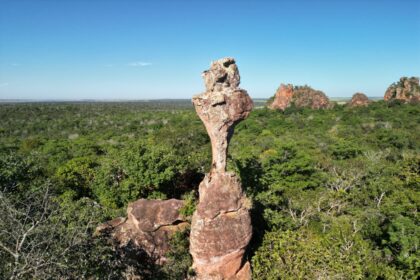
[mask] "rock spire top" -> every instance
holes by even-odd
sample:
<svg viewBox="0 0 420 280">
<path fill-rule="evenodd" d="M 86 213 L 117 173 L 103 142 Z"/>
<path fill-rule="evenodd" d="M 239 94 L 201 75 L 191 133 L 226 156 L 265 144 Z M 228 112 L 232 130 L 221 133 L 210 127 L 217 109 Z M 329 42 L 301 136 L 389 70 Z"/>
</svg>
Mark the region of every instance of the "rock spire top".
<svg viewBox="0 0 420 280">
<path fill-rule="evenodd" d="M 211 139 L 213 160 L 212 165 L 212 170 L 222 171 L 226 171 L 226 157 L 228 144 L 233 133 L 233 129 L 236 124 L 248 116 L 253 107 L 253 102 L 245 90 L 239 88 L 240 78 L 238 69 L 233 58 L 223 58 L 211 63 L 210 69 L 203 72 L 203 76 L 206 88 L 206 92 L 193 97 L 193 103 L 197 113 L 204 124 Z"/>
</svg>

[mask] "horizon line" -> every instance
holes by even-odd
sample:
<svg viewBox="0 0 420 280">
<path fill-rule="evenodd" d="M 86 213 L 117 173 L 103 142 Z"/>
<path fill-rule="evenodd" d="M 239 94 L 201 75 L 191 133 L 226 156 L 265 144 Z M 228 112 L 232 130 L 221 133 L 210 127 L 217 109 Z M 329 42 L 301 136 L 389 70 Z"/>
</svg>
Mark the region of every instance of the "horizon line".
<svg viewBox="0 0 420 280">
<path fill-rule="evenodd" d="M 54 98 L 0 98 L 0 102 L 34 102 L 51 101 L 60 102 L 83 101 L 101 101 L 108 102 L 131 101 L 138 101 L 142 102 L 157 101 L 180 101 L 191 100 L 191 98 L 147 98 L 143 99 L 123 98 L 116 99 L 108 98 L 90 98 L 70 99 L 64 98 L 66 99 Z M 332 97 L 327 97 L 330 99 L 334 99 L 347 98 L 351 99 L 351 96 L 334 96 Z M 254 98 L 250 97 L 254 100 L 267 100 L 272 97 L 260 97 Z M 366 96 L 369 98 L 383 98 L 383 96 Z"/>
</svg>

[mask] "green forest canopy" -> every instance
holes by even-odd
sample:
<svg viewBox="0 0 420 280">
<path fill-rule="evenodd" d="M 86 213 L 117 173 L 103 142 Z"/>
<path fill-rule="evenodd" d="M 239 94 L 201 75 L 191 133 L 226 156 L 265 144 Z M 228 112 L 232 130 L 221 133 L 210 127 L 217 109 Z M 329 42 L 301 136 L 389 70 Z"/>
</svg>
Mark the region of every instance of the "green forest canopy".
<svg viewBox="0 0 420 280">
<path fill-rule="evenodd" d="M 204 127 L 190 105 L 179 103 L 62 103 L 0 104 L 0 229 L 0 278 L 25 279 L 79 279 L 91 277 L 99 279 L 121 279 L 128 270 L 148 278 L 184 279 L 192 260 L 188 254 L 188 232 L 178 234 L 174 237 L 168 263 L 162 268 L 149 263 L 135 263 L 124 254 L 114 250 L 106 241 L 92 236 L 95 227 L 102 222 L 124 214 L 127 204 L 139 198 L 186 198 L 192 208 L 197 194 L 197 186 L 210 166 L 210 143 Z M 252 199 L 254 235 L 248 254 L 255 279 L 415 279 L 419 277 L 419 220 L 418 216 L 420 177 L 420 106 L 379 101 L 367 107 L 350 109 L 339 105 L 329 110 L 318 110 L 289 108 L 284 112 L 255 109 L 248 118 L 237 126 L 229 151 L 229 168 L 239 174 L 247 194 Z M 34 224 L 34 229 L 30 230 L 18 254 L 6 250 Z"/>
</svg>

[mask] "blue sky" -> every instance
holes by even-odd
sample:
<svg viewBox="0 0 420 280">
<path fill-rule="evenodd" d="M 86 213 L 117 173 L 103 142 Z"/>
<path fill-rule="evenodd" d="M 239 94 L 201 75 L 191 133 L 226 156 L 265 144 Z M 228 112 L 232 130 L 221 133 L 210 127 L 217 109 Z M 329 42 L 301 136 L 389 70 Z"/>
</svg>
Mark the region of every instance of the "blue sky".
<svg viewBox="0 0 420 280">
<path fill-rule="evenodd" d="M 254 99 L 272 96 L 280 83 L 307 84 L 324 91 L 329 96 L 350 96 L 359 90 L 370 96 L 382 96 L 387 87 L 402 76 L 420 76 L 420 0 L 355 0 L 347 1 L 317 0 L 275 1 L 183 0 L 177 1 L 83 0 L 0 0 L 0 99 L 125 99 L 188 98 L 204 90 L 200 73 L 209 66 L 210 61 L 226 56 L 236 57 L 242 79 L 241 87 L 246 89 Z"/>
</svg>

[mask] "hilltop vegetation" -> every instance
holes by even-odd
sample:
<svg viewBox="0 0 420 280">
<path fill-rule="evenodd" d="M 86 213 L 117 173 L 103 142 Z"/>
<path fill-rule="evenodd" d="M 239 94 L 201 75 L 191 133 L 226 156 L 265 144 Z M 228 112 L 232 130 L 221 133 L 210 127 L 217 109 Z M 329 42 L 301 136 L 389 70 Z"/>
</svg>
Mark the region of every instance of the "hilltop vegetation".
<svg viewBox="0 0 420 280">
<path fill-rule="evenodd" d="M 338 105 L 328 110 L 299 109 L 292 106 L 281 112 L 264 109 L 254 110 L 248 118 L 237 126 L 230 146 L 228 166 L 239 174 L 247 194 L 252 201 L 254 235 L 248 255 L 253 267 L 254 279 L 415 279 L 419 277 L 419 220 L 418 216 L 420 177 L 420 109 L 418 105 L 378 101 L 366 107 L 352 108 Z M 115 251 L 105 239 L 93 236 L 94 228 L 102 222 L 121 215 L 128 203 L 139 198 L 184 198 L 189 202 L 184 213 L 191 216 L 195 202 L 197 186 L 210 166 L 210 143 L 203 125 L 191 107 L 178 104 L 157 104 L 149 103 L 7 104 L 0 105 L 0 227 L 0 278 L 25 279 L 81 279 L 92 277 L 99 279 L 122 279 L 128 273 L 140 273 L 146 278 L 181 279 L 187 275 L 191 260 L 188 254 L 188 231 L 174 236 L 168 264 L 161 268 L 147 262 L 136 263 L 123 252 Z"/>
</svg>

